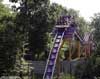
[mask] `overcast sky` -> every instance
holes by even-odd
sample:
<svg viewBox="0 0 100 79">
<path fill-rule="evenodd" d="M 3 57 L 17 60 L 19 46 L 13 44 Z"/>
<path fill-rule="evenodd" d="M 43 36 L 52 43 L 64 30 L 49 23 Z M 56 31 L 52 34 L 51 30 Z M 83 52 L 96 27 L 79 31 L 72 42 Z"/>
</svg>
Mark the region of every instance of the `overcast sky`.
<svg viewBox="0 0 100 79">
<path fill-rule="evenodd" d="M 55 2 L 62 5 L 63 6 L 68 8 L 72 8 L 76 10 L 79 10 L 80 11 L 80 15 L 84 17 L 85 19 L 89 21 L 91 19 L 89 17 L 93 16 L 94 13 L 100 12 L 100 0 L 49 0 L 52 2 L 50 3 Z M 8 3 L 9 0 L 6 0 L 3 2 Z"/>
<path fill-rule="evenodd" d="M 80 15 L 84 17 L 85 19 L 89 21 L 91 19 L 89 17 L 93 16 L 94 13 L 100 12 L 100 0 L 51 0 L 51 2 L 55 2 L 64 6 L 68 8 L 72 8 L 76 10 L 79 10 L 80 11 Z"/>
</svg>

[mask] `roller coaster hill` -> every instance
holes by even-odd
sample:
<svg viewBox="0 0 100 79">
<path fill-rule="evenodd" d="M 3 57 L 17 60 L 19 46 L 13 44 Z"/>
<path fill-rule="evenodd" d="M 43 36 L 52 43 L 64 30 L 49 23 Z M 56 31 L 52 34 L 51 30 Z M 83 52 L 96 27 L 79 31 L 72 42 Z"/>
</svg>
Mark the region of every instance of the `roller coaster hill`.
<svg viewBox="0 0 100 79">
<path fill-rule="evenodd" d="M 47 62 L 45 69 L 44 76 L 43 74 L 43 79 L 52 79 L 55 72 L 55 69 L 56 67 L 59 63 L 60 54 L 59 53 L 60 51 L 63 47 L 65 48 L 67 48 L 67 47 L 64 47 L 64 45 L 66 43 L 68 47 L 68 48 L 68 52 L 66 53 L 69 53 L 65 55 L 68 55 L 65 57 L 68 57 L 67 60 L 71 61 L 76 58 L 79 60 L 79 59 L 83 58 L 87 58 L 91 56 L 92 52 L 95 48 L 95 42 L 94 44 L 92 34 L 93 33 L 89 32 L 84 33 L 84 37 L 81 36 L 79 32 L 77 24 L 75 22 L 74 17 L 70 16 L 61 16 L 57 21 L 52 33 L 52 34 L 54 37 L 54 42 L 51 50 L 48 57 Z M 73 45 L 73 40 L 75 43 L 74 47 Z M 59 69 L 59 65 L 58 68 L 58 72 L 60 73 Z M 74 48 L 75 50 L 75 51 L 73 50 Z M 58 75 L 59 77 L 59 74 Z"/>
</svg>

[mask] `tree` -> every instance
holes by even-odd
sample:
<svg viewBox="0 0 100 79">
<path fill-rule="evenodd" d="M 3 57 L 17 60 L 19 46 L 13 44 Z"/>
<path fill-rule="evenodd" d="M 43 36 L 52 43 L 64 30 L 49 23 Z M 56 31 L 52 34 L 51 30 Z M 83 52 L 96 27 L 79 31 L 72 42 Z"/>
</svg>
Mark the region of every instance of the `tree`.
<svg viewBox="0 0 100 79">
<path fill-rule="evenodd" d="M 100 42 L 99 40 L 100 36 L 99 35 L 100 31 L 99 33 L 100 27 L 99 28 L 100 24 L 100 13 L 98 13 L 93 16 L 95 17 L 92 17 L 92 20 L 91 25 L 94 26 L 95 29 L 94 34 L 95 41 L 98 43 Z"/>
<path fill-rule="evenodd" d="M 52 4 L 50 7 L 49 0 L 38 1 L 32 0 L 29 1 L 27 0 L 24 1 L 20 0 L 21 1 L 19 9 L 20 9 L 20 11 L 17 15 L 16 24 L 18 27 L 18 29 L 22 28 L 24 31 L 23 36 L 24 34 L 24 37 L 27 37 L 28 36 L 28 40 L 29 46 L 30 51 L 28 52 L 31 52 L 33 60 L 36 59 L 40 59 L 42 53 L 49 50 L 47 50 L 48 48 L 48 44 L 46 43 L 50 42 L 49 39 L 50 34 L 48 34 L 52 31 L 51 30 L 53 27 L 56 21 L 56 20 L 60 14 L 63 8 L 63 7 L 56 4 Z M 15 1 L 16 3 L 16 0 L 13 0 L 13 2 Z M 27 32 L 28 34 L 25 33 Z M 25 36 L 26 34 L 27 36 Z"/>
<path fill-rule="evenodd" d="M 0 47 L 0 53 L 1 51 L 0 60 L 0 75 L 5 75 L 9 74 L 14 67 L 15 62 L 16 58 L 16 52 L 17 42 L 18 44 L 15 31 L 14 20 L 14 16 L 12 16 L 11 12 L 10 14 L 10 9 L 6 7 L 1 3 L 0 4 L 0 44 L 1 42 Z"/>
</svg>

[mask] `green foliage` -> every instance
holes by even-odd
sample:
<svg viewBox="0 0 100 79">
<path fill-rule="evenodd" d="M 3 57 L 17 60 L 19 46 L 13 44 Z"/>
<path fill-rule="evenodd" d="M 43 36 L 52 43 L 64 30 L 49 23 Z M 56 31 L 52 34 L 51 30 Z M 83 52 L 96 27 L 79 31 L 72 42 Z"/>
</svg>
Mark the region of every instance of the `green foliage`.
<svg viewBox="0 0 100 79">
<path fill-rule="evenodd" d="M 11 15 L 9 9 L 10 8 L 5 7 L 1 2 L 0 4 L 0 18 L 4 17 L 2 16 L 7 16 Z"/>
<path fill-rule="evenodd" d="M 15 62 L 16 54 L 16 45 L 17 43 L 16 40 L 17 42 L 16 37 L 14 31 L 15 28 L 14 23 L 14 17 L 11 16 L 10 11 L 10 10 L 1 3 L 0 4 L 0 55 L 1 53 L 0 58 L 0 75 L 6 74 L 6 76 L 8 72 L 9 73 L 14 66 Z"/>
<path fill-rule="evenodd" d="M 82 33 L 88 29 L 86 29 L 84 28 L 88 25 L 87 24 L 83 18 L 79 17 L 79 12 L 72 9 L 67 9 L 58 4 L 54 3 L 50 5 L 50 1 L 48 0 L 11 0 L 9 1 L 17 3 L 19 1 L 20 6 L 17 8 L 16 9 L 16 14 L 12 14 L 10 10 L 2 4 L 0 3 L 0 40 L 1 44 L 0 45 L 0 53 L 1 51 L 0 60 L 0 72 L 2 76 L 2 73 L 6 73 L 15 75 L 19 75 L 21 73 L 26 74 L 28 69 L 23 67 L 24 62 L 26 62 L 23 57 L 24 57 L 25 54 L 31 54 L 33 60 L 43 60 L 47 59 L 49 52 L 49 51 L 52 46 L 52 39 L 53 39 L 50 35 L 51 31 L 54 26 L 57 19 L 61 15 L 71 15 L 75 16 L 76 19 L 75 19 L 80 29 L 81 33 Z M 27 51 L 25 50 L 30 49 Z"/>
<path fill-rule="evenodd" d="M 22 1 L 20 7 L 19 6 L 20 12 L 17 14 L 16 19 L 16 23 L 17 29 L 19 32 L 19 33 L 22 37 L 19 39 L 26 42 L 26 41 L 29 42 L 29 47 L 30 51 L 33 56 L 33 59 L 35 59 L 39 58 L 40 53 L 44 51 L 45 48 L 46 50 L 46 48 L 48 37 L 47 33 L 48 29 L 48 16 L 47 12 L 48 12 L 47 8 L 48 8 L 49 1 L 45 0 L 40 1 L 30 0 L 31 1 L 27 0 L 26 1 Z M 28 37 L 28 41 L 27 39 Z"/>
<path fill-rule="evenodd" d="M 19 31 L 19 30 L 16 25 L 16 21 L 17 17 L 16 19 L 15 14 L 11 13 L 10 9 L 9 9 L 6 7 L 1 3 L 0 4 L 0 53 L 1 51 L 0 60 L 0 75 L 8 75 L 6 74 L 11 75 L 11 74 L 15 75 L 16 74 L 12 72 L 16 72 L 12 70 L 15 68 L 16 64 L 20 64 L 20 62 L 17 63 L 17 59 L 18 60 L 20 61 L 21 60 L 17 58 L 20 56 L 22 56 L 22 54 L 19 54 L 18 53 L 19 50 L 20 52 L 21 53 L 25 52 L 23 51 L 25 50 L 21 48 L 23 48 L 22 45 L 23 45 L 22 42 L 23 44 L 22 39 L 23 41 L 22 36 Z"/>
<path fill-rule="evenodd" d="M 95 52 L 91 57 L 86 59 L 84 65 L 83 63 L 79 63 L 77 66 L 77 70 L 76 68 L 75 74 L 74 74 L 76 79 L 85 79 L 83 78 L 90 79 L 94 79 L 94 77 L 100 77 L 100 56 L 98 56 Z"/>
<path fill-rule="evenodd" d="M 100 42 L 99 38 L 100 40 L 100 34 L 99 36 L 100 32 L 99 29 L 100 31 L 100 13 L 98 13 L 93 16 L 95 17 L 92 17 L 92 20 L 91 25 L 95 28 L 94 35 L 94 36 L 96 43 L 99 43 Z"/>
<path fill-rule="evenodd" d="M 99 33 L 100 35 L 100 33 L 99 29 L 100 31 L 100 13 L 97 13 L 93 15 L 95 16 L 92 17 L 92 21 L 91 24 L 94 28 L 95 29 L 93 35 L 94 33 L 94 39 L 96 44 L 96 48 L 95 55 L 96 53 L 95 57 L 94 55 L 95 59 L 94 72 L 95 76 L 99 77 L 98 76 L 100 77 L 100 39 L 99 41 L 100 37 Z"/>
</svg>

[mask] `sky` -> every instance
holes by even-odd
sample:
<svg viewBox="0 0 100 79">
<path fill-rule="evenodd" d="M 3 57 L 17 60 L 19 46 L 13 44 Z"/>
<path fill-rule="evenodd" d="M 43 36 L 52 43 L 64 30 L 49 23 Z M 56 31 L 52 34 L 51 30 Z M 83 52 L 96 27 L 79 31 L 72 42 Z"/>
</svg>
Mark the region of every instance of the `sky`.
<svg viewBox="0 0 100 79">
<path fill-rule="evenodd" d="M 64 7 L 71 8 L 76 9 L 74 10 L 79 10 L 80 11 L 80 15 L 84 17 L 87 21 L 90 21 L 90 17 L 94 15 L 94 13 L 96 13 L 100 12 L 100 0 L 51 0 L 51 2 L 55 2 L 64 6 Z"/>
<path fill-rule="evenodd" d="M 80 15 L 86 19 L 84 20 L 90 21 L 90 17 L 93 16 L 94 13 L 96 13 L 100 12 L 100 0 L 50 0 L 52 4 L 54 2 L 60 4 L 65 7 L 70 8 L 72 8 L 76 10 L 80 11 Z M 10 1 L 8 0 L 4 0 L 4 1 L 5 4 L 10 4 L 8 2 Z"/>
</svg>

